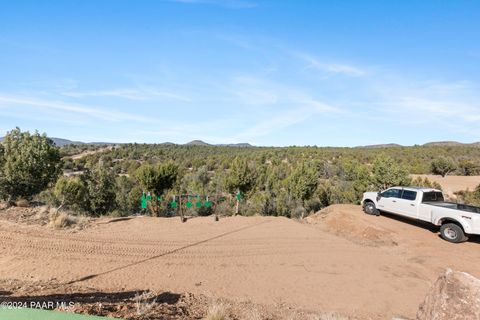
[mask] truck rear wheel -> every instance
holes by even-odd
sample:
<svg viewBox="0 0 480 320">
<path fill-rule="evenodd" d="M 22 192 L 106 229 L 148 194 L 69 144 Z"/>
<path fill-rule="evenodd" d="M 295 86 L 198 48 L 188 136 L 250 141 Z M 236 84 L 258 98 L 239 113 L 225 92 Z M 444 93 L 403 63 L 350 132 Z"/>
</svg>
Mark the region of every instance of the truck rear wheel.
<svg viewBox="0 0 480 320">
<path fill-rule="evenodd" d="M 462 228 L 458 225 L 454 223 L 446 223 L 441 226 L 440 231 L 442 238 L 447 241 L 454 243 L 459 243 L 468 240 Z"/>
<path fill-rule="evenodd" d="M 366 214 L 373 215 L 379 215 L 379 212 L 374 203 L 370 201 L 369 201 L 364 204 L 364 211 Z"/>
</svg>

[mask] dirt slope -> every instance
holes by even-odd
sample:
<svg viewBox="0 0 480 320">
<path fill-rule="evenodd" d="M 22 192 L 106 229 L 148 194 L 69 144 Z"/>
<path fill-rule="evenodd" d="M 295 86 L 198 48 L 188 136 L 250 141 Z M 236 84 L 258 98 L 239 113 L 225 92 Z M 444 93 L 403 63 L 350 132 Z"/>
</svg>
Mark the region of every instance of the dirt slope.
<svg viewBox="0 0 480 320">
<path fill-rule="evenodd" d="M 333 311 L 363 319 L 385 319 L 394 316 L 403 316 L 413 318 L 430 285 L 445 268 L 469 272 L 476 277 L 480 277 L 480 253 L 478 242 L 469 242 L 458 245 L 451 244 L 439 239 L 436 233 L 426 228 L 383 216 L 379 217 L 363 215 L 358 205 L 336 205 L 302 223 L 284 218 L 264 217 L 240 217 L 224 218 L 217 222 L 210 217 L 193 219 L 183 224 L 178 219 L 152 218 L 141 217 L 113 222 L 102 218 L 84 230 L 76 232 L 55 231 L 45 227 L 19 224 L 11 221 L 0 220 L 0 280 L 13 279 L 36 281 L 52 281 L 116 292 L 144 289 L 151 289 L 157 291 L 190 292 L 207 296 L 259 303 L 274 307 L 280 304 L 313 311 Z"/>
</svg>

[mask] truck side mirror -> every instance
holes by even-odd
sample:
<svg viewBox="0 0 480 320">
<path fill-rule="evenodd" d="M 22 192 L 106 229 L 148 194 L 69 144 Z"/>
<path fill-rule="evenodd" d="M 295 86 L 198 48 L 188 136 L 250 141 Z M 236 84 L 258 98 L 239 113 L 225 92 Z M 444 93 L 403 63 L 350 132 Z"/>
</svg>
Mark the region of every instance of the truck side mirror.
<svg viewBox="0 0 480 320">
<path fill-rule="evenodd" d="M 377 195 L 377 201 L 380 200 L 381 196 L 382 198 L 381 192 L 378 192 Z"/>
</svg>

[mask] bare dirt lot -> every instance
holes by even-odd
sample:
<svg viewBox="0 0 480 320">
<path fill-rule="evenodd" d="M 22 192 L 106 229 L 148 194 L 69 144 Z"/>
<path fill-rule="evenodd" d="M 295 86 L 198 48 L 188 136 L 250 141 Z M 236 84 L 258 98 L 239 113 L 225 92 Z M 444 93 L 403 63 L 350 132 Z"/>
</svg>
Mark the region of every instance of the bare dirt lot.
<svg viewBox="0 0 480 320">
<path fill-rule="evenodd" d="M 453 196 L 455 192 L 468 190 L 473 191 L 480 183 L 480 176 L 460 176 L 448 175 L 444 177 L 437 175 L 432 175 L 423 174 L 419 175 L 411 175 L 414 180 L 416 177 L 427 178 L 431 181 L 439 183 L 441 185 L 444 192 L 445 193 L 450 196 Z"/>
<path fill-rule="evenodd" d="M 178 218 L 160 218 L 138 217 L 130 219 L 98 219 L 83 230 L 53 230 L 45 226 L 23 224 L 1 218 L 5 211 L 0 210 L 0 285 L 8 281 L 43 283 L 58 283 L 70 288 L 87 287 L 98 291 L 116 293 L 150 289 L 156 292 L 191 293 L 200 296 L 230 299 L 242 303 L 250 302 L 273 308 L 279 305 L 314 312 L 334 312 L 359 319 L 389 319 L 394 316 L 414 318 L 417 309 L 434 280 L 447 268 L 467 272 L 480 278 L 480 245 L 476 239 L 457 245 L 440 240 L 434 228 L 388 216 L 375 217 L 363 214 L 359 205 L 335 205 L 301 222 L 284 218 L 266 217 L 238 217 L 222 218 L 216 223 L 212 217 L 194 218 L 183 224 Z"/>
</svg>

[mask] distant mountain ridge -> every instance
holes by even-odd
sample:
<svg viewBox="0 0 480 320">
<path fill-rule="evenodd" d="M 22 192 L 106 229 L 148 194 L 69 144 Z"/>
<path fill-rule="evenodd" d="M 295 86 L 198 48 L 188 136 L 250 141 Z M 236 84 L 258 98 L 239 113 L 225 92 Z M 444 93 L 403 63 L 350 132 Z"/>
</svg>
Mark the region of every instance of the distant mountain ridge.
<svg viewBox="0 0 480 320">
<path fill-rule="evenodd" d="M 178 144 L 170 142 L 157 143 L 163 145 L 175 145 L 198 146 L 209 146 L 228 147 L 249 148 L 256 147 L 248 143 L 219 144 L 210 144 L 205 142 L 201 140 L 193 140 L 189 142 L 184 144 Z M 122 144 L 124 143 L 97 142 L 88 142 L 74 141 L 66 139 L 53 137 L 49 139 L 51 139 L 56 145 L 60 147 L 68 145 L 107 145 Z M 434 141 L 420 145 L 423 146 L 469 146 L 480 147 L 480 142 L 466 143 L 455 141 Z M 354 148 L 358 148 L 377 149 L 384 148 L 405 147 L 399 144 L 393 143 L 388 143 L 386 144 L 378 144 L 361 146 L 357 146 Z M 0 137 L 1 142 L 5 137 Z"/>
<path fill-rule="evenodd" d="M 228 144 L 209 144 L 201 140 L 194 140 L 184 144 L 186 145 L 205 146 L 210 146 L 229 147 L 245 147 L 243 148 L 253 147 L 251 144 L 247 143 Z"/>
<path fill-rule="evenodd" d="M 113 145 L 117 143 L 105 142 L 87 142 L 89 143 L 78 141 L 74 141 L 62 138 L 50 137 L 54 144 L 60 147 L 68 145 Z M 208 146 L 231 147 L 243 147 L 245 148 L 250 147 L 254 147 L 248 143 L 226 144 L 209 144 L 201 140 L 193 140 L 183 145 L 196 146 Z M 158 143 L 161 145 L 181 145 L 183 144 L 177 144 L 170 142 Z M 0 143 L 4 138 L 5 137 L 0 137 Z M 121 142 L 117 144 L 122 144 Z"/>
<path fill-rule="evenodd" d="M 463 143 L 456 141 L 437 141 L 435 142 L 431 142 L 423 144 L 423 146 L 470 146 L 480 146 L 480 142 L 468 143 Z"/>
<path fill-rule="evenodd" d="M 112 145 L 116 143 L 102 142 L 89 142 L 87 143 L 79 141 L 74 141 L 66 139 L 53 137 L 49 137 L 54 143 L 55 145 L 60 147 L 68 145 L 86 145 L 84 144 L 91 145 Z M 4 140 L 5 137 L 0 137 L 0 142 Z"/>
<path fill-rule="evenodd" d="M 480 147 L 480 142 L 468 143 L 464 143 L 456 141 L 432 141 L 434 142 L 430 142 L 422 144 L 421 146 L 471 146 Z M 382 144 L 368 145 L 355 147 L 358 148 L 385 148 L 400 147 L 404 147 L 406 146 L 394 143 L 390 143 L 386 144 Z"/>
</svg>

